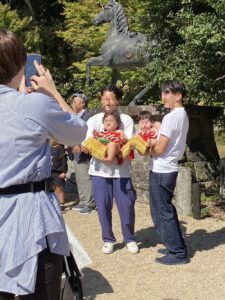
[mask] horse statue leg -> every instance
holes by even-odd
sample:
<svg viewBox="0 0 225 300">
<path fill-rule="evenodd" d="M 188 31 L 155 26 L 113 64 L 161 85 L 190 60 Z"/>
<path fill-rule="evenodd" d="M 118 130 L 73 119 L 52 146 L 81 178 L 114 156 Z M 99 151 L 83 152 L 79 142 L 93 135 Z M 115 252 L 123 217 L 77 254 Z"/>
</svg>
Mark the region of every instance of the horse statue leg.
<svg viewBox="0 0 225 300">
<path fill-rule="evenodd" d="M 116 68 L 112 68 L 112 71 L 111 84 L 115 86 L 119 78 L 120 73 L 118 69 Z"/>
<path fill-rule="evenodd" d="M 86 68 L 86 85 L 90 85 L 91 83 L 90 72 L 90 68 L 91 68 L 87 63 Z"/>
<path fill-rule="evenodd" d="M 151 85 L 147 85 L 147 87 L 146 85 L 144 89 L 143 89 L 136 95 L 135 96 L 132 101 L 127 105 L 129 106 L 133 106 L 138 105 L 138 103 L 143 96 L 149 91 L 152 86 Z"/>
<path fill-rule="evenodd" d="M 100 56 L 91 58 L 87 61 L 86 68 L 86 84 L 89 85 L 90 85 L 91 81 L 90 70 L 92 65 L 93 66 L 107 66 L 107 62 L 104 61 L 102 57 L 103 56 Z"/>
</svg>

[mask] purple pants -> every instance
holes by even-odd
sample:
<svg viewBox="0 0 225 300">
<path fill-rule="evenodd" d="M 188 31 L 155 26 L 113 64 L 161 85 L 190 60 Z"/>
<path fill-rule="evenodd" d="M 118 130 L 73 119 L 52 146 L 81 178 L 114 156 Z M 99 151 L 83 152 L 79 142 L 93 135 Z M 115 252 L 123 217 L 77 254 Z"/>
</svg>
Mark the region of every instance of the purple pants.
<svg viewBox="0 0 225 300">
<path fill-rule="evenodd" d="M 123 238 L 125 243 L 127 243 L 135 240 L 134 236 L 134 232 L 135 214 L 134 207 L 136 198 L 136 194 L 135 192 L 130 178 L 107 178 L 95 176 L 92 176 L 92 183 L 94 198 L 97 208 L 100 223 L 102 231 L 102 238 L 104 242 L 112 242 L 116 241 L 114 234 L 112 230 L 112 217 L 113 197 L 115 200 L 119 214 L 120 219 Z"/>
</svg>

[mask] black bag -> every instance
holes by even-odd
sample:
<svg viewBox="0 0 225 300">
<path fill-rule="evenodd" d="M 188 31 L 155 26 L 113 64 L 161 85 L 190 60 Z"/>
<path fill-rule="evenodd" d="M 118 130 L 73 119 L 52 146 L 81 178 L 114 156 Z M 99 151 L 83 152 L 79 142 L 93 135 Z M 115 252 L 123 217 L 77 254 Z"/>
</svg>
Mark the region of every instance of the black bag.
<svg viewBox="0 0 225 300">
<path fill-rule="evenodd" d="M 81 274 L 78 268 L 75 260 L 71 252 L 70 251 L 70 256 L 64 256 L 64 262 L 62 279 L 61 286 L 61 293 L 60 300 L 83 300 L 83 293 L 81 279 L 80 281 Z"/>
</svg>

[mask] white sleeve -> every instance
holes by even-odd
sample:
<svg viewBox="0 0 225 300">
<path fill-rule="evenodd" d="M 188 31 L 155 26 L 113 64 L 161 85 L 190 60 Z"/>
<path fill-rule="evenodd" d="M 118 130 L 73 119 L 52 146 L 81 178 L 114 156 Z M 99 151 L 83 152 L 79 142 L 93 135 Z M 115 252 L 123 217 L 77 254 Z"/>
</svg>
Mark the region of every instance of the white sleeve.
<svg viewBox="0 0 225 300">
<path fill-rule="evenodd" d="M 163 119 L 161 126 L 160 125 L 159 135 L 163 135 L 169 138 L 170 139 L 172 137 L 174 129 L 173 121 L 170 117 L 170 115 L 166 115 Z"/>
</svg>

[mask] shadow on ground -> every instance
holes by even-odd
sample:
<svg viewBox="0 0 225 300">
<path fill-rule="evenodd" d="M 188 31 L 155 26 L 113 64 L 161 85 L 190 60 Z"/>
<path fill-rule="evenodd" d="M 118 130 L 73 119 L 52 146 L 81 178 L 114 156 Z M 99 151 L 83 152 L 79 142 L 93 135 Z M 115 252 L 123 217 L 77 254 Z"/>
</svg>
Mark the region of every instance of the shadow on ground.
<svg viewBox="0 0 225 300">
<path fill-rule="evenodd" d="M 199 229 L 192 233 L 187 235 L 185 239 L 187 243 L 188 248 L 190 257 L 193 257 L 197 251 L 205 251 L 213 249 L 223 244 L 225 244 L 225 227 L 221 229 L 213 232 L 208 232 L 204 229 Z"/>
<path fill-rule="evenodd" d="M 212 232 L 208 232 L 204 229 L 196 229 L 193 233 L 187 234 L 186 231 L 186 222 L 180 222 L 183 234 L 187 245 L 189 256 L 191 259 L 195 254 L 196 252 L 201 251 L 205 251 L 213 249 L 225 243 L 225 228 Z M 148 228 L 142 229 L 136 232 L 136 239 L 139 244 L 139 249 L 154 247 L 161 243 L 159 238 L 156 233 L 153 226 Z"/>
<path fill-rule="evenodd" d="M 87 300 L 92 300 L 96 299 L 96 296 L 100 294 L 106 294 L 113 293 L 113 290 L 107 279 L 99 272 L 90 268 L 84 268 L 82 271 L 83 276 L 82 278 L 82 282 L 84 294 L 84 299 Z"/>
<path fill-rule="evenodd" d="M 140 230 L 136 232 L 135 231 L 136 240 L 139 246 L 139 249 L 154 247 L 158 244 L 161 243 L 159 238 L 155 231 L 154 227 L 149 227 Z"/>
</svg>

